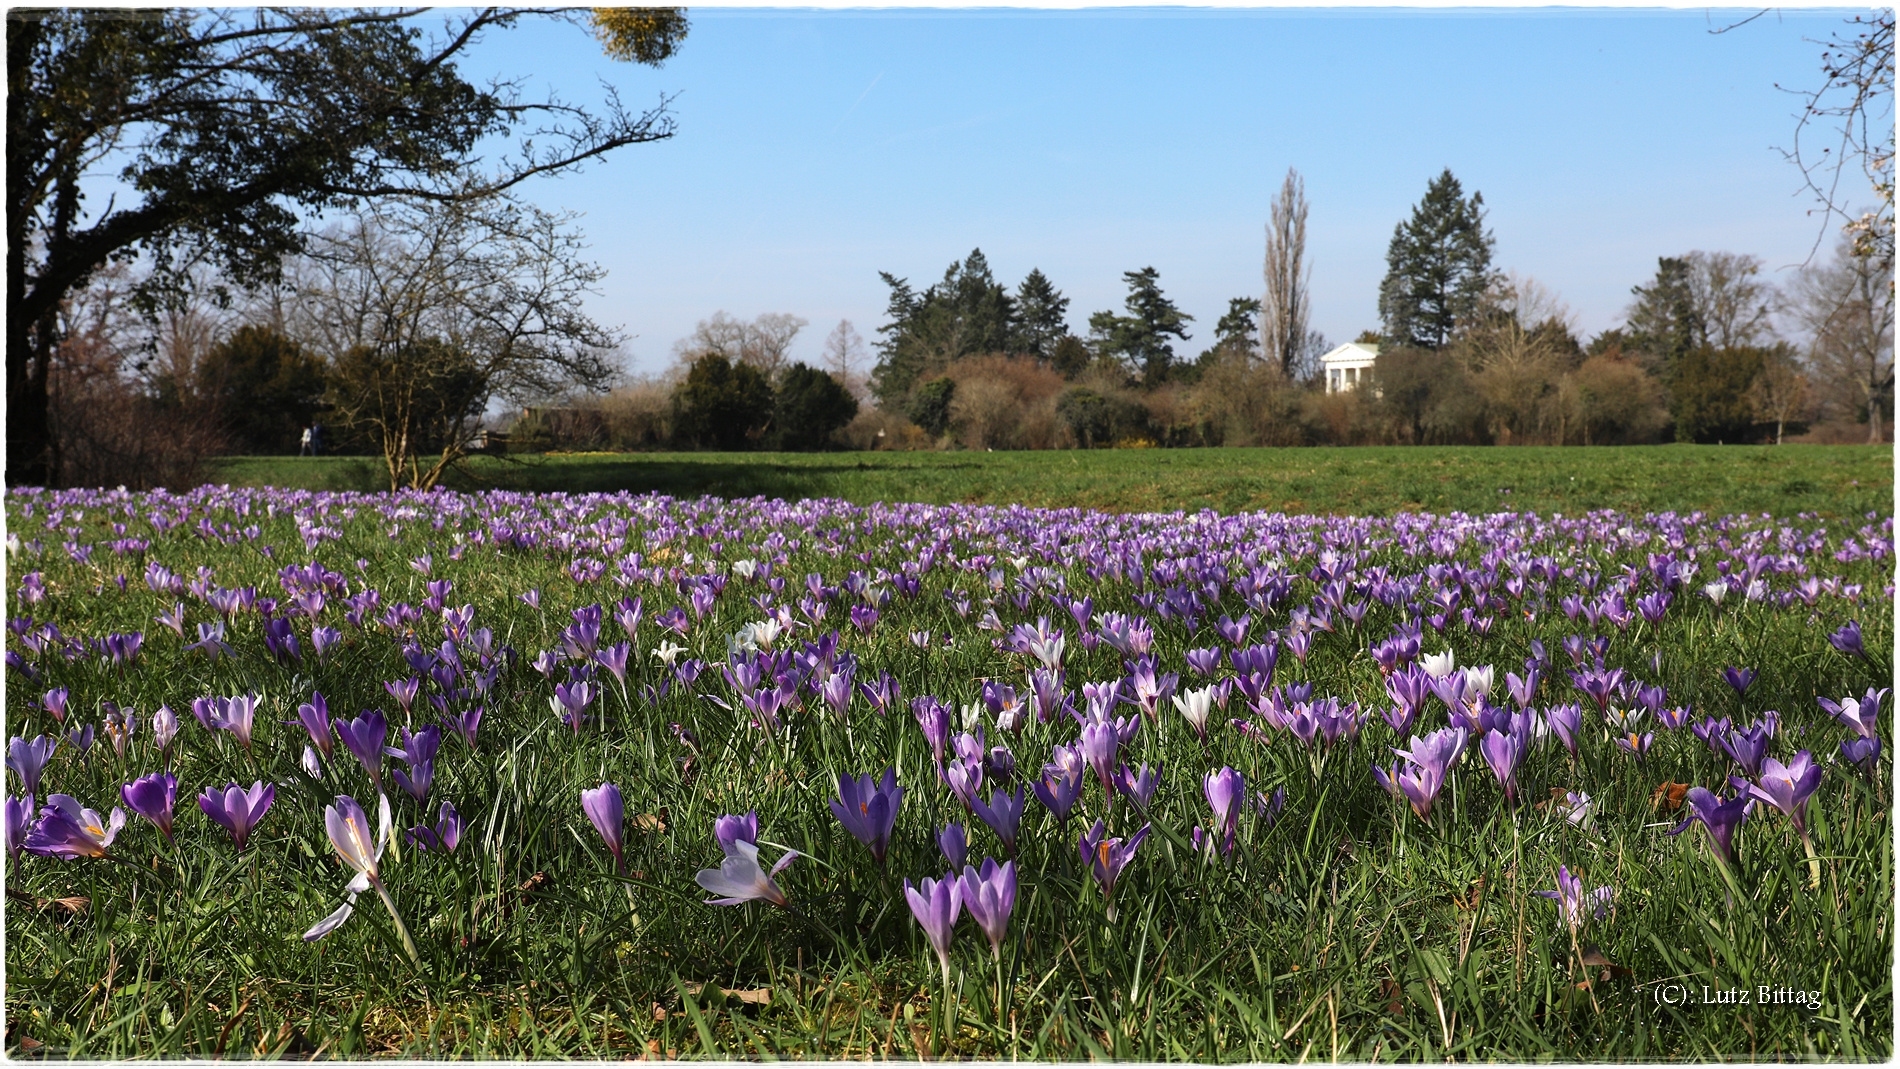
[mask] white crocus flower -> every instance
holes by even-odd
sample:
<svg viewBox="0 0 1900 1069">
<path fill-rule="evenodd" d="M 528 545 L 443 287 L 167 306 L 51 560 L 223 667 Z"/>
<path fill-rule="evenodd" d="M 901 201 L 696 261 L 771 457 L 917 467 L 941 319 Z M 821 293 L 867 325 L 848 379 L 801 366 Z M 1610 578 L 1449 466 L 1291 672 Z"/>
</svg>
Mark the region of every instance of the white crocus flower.
<svg viewBox="0 0 1900 1069">
<path fill-rule="evenodd" d="M 1439 654 L 1429 654 L 1424 656 L 1421 661 L 1424 671 L 1433 678 L 1441 678 L 1450 674 L 1455 668 L 1455 657 L 1452 651 L 1448 650 Z"/>
</svg>

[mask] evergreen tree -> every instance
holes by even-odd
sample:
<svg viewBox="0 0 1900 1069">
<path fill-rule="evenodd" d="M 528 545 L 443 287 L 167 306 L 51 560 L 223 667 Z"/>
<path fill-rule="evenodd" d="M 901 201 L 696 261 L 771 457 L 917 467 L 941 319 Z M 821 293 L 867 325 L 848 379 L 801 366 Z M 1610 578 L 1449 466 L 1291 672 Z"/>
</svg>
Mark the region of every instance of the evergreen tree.
<svg viewBox="0 0 1900 1069">
<path fill-rule="evenodd" d="M 884 337 L 878 344 L 880 358 L 874 373 L 873 389 L 883 407 L 899 408 L 918 382 L 965 355 L 1008 351 L 1016 329 L 1016 305 L 1005 288 L 993 279 L 986 259 L 978 248 L 964 262 L 951 264 L 940 282 L 919 294 L 904 280 L 882 271 L 879 275 L 892 290 L 887 312 L 891 320 L 878 329 Z"/>
<path fill-rule="evenodd" d="M 197 402 L 208 404 L 229 437 L 232 452 L 244 454 L 288 454 L 297 452 L 302 431 L 321 407 L 326 385 L 323 363 L 285 335 L 264 326 L 245 326 L 208 352 L 193 374 Z"/>
<path fill-rule="evenodd" d="M 729 451 L 754 447 L 768 430 L 774 411 L 774 392 L 761 371 L 749 364 L 729 361 L 724 355 L 713 353 L 696 360 L 675 397 L 677 437 L 698 446 Z"/>
<path fill-rule="evenodd" d="M 1491 279 L 1490 263 L 1495 237 L 1485 230 L 1482 194 L 1475 192 L 1467 199 L 1458 180 L 1447 169 L 1429 185 L 1425 197 L 1414 207 L 1411 219 L 1396 226 L 1388 251 L 1388 273 L 1381 286 L 1379 305 L 1385 343 L 1438 350 L 1444 347 L 1463 320 L 1475 310 Z"/>
<path fill-rule="evenodd" d="M 1032 355 L 1040 362 L 1050 361 L 1059 340 L 1067 334 L 1066 311 L 1070 303 L 1038 269 L 1032 269 L 1018 288 L 1015 301 L 1017 311 L 1016 334 L 1010 347 L 1014 351 Z"/>
<path fill-rule="evenodd" d="M 780 449 L 795 451 L 818 451 L 830 447 L 832 434 L 850 422 L 858 413 L 858 403 L 838 380 L 831 375 L 802 363 L 794 363 L 785 371 L 776 395 L 774 420 Z"/>
<path fill-rule="evenodd" d="M 1170 336 L 1184 340 L 1190 336 L 1185 326 L 1193 318 L 1178 309 L 1161 291 L 1158 284 L 1158 271 L 1151 266 L 1123 273 L 1130 289 L 1125 305 L 1129 315 L 1120 317 L 1109 311 L 1096 312 L 1089 319 L 1091 335 L 1103 352 L 1123 357 L 1140 375 L 1144 386 L 1150 389 L 1168 380 L 1174 362 L 1174 353 L 1166 338 Z"/>
<path fill-rule="evenodd" d="M 1651 371 L 1659 376 L 1665 384 L 1672 385 L 1679 364 L 1688 353 L 1709 343 L 1707 325 L 1697 308 L 1690 264 L 1688 258 L 1659 258 L 1657 275 L 1649 285 L 1631 288 L 1636 300 L 1629 311 L 1624 341 L 1626 346 L 1644 355 Z"/>
</svg>

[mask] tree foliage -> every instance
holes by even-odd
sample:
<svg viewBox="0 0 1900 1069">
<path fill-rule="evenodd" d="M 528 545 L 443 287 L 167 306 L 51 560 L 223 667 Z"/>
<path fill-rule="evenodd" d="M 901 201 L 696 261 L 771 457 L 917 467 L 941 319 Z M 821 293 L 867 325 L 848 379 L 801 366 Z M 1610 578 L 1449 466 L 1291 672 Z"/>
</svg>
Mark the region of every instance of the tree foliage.
<svg viewBox="0 0 1900 1069">
<path fill-rule="evenodd" d="M 1068 332 L 1065 314 L 1071 301 L 1060 293 L 1040 270 L 1033 268 L 1019 286 L 1015 297 L 1016 333 L 1010 347 L 1012 351 L 1027 354 L 1042 362 L 1051 362 L 1056 345 Z"/>
<path fill-rule="evenodd" d="M 801 363 L 794 363 L 786 370 L 776 392 L 773 422 L 779 448 L 794 451 L 816 451 L 832 448 L 833 434 L 847 425 L 857 414 L 859 406 L 848 390 L 832 375 Z"/>
<path fill-rule="evenodd" d="M 298 451 L 301 432 L 322 408 L 327 379 L 323 362 L 289 337 L 264 325 L 243 325 L 204 355 L 187 386 L 201 410 L 213 414 L 233 451 L 248 454 L 286 454 Z"/>
<path fill-rule="evenodd" d="M 492 8 L 453 17 L 433 36 L 417 27 L 424 10 L 332 11 L 314 8 L 113 10 L 15 8 L 8 12 L 7 176 L 8 182 L 8 482 L 15 484 L 57 481 L 61 471 L 46 419 L 47 365 L 58 342 L 58 306 L 107 262 L 141 255 L 155 267 L 143 296 L 150 303 L 181 284 L 196 263 L 213 263 L 229 285 L 246 286 L 275 278 L 284 257 L 303 247 L 302 215 L 397 195 L 447 200 L 492 195 L 537 174 L 560 171 L 619 147 L 669 137 L 674 129 L 663 104 L 641 115 L 625 111 L 611 93 L 598 115 L 554 100 L 528 101 L 506 80 L 482 87 L 465 80 L 457 65 L 490 31 L 514 26 L 530 12 Z M 115 167 L 124 192 L 98 205 L 90 181 L 100 167 Z M 517 137 L 514 152 L 496 152 L 493 138 Z"/>
<path fill-rule="evenodd" d="M 1194 317 L 1180 311 L 1162 292 L 1158 283 L 1158 271 L 1151 266 L 1123 273 L 1130 291 L 1124 303 L 1127 315 L 1117 315 L 1110 311 L 1095 312 L 1089 319 L 1091 338 L 1100 352 L 1123 359 L 1147 388 L 1157 386 L 1169 379 L 1175 360 L 1169 337 L 1184 340 L 1191 336 L 1185 327 Z"/>
<path fill-rule="evenodd" d="M 697 447 L 731 451 L 757 448 L 771 429 L 775 397 L 763 373 L 748 363 L 735 363 L 720 353 L 709 353 L 695 361 L 676 395 L 675 437 Z"/>
<path fill-rule="evenodd" d="M 891 292 L 887 313 L 889 321 L 878 328 L 880 358 L 874 373 L 873 389 L 882 405 L 899 408 L 914 386 L 965 355 L 1007 352 L 1018 335 L 1017 305 L 1005 288 L 995 281 L 981 249 L 975 249 L 964 261 L 951 263 L 940 281 L 920 293 L 912 290 L 907 280 L 879 272 Z M 1046 304 L 1039 312 L 1046 314 L 1050 307 Z"/>
<path fill-rule="evenodd" d="M 606 53 L 613 58 L 658 67 L 675 54 L 687 35 L 689 24 L 683 8 L 603 8 L 593 8 L 591 15 L 592 26 Z"/>
<path fill-rule="evenodd" d="M 1461 322 L 1475 310 L 1491 280 L 1491 259 L 1495 238 L 1484 229 L 1483 198 L 1477 191 L 1466 199 L 1459 182 L 1447 168 L 1428 185 L 1426 195 L 1414 208 L 1410 219 L 1396 226 L 1387 252 L 1388 270 L 1380 288 L 1379 307 L 1385 343 L 1437 350 L 1443 348 L 1456 332 Z"/>
</svg>

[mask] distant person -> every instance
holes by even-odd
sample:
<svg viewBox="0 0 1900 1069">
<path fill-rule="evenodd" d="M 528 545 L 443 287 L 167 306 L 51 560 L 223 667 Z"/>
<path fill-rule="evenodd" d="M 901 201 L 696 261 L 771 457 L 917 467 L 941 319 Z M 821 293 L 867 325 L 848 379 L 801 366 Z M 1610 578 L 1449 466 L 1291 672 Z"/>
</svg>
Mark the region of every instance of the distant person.
<svg viewBox="0 0 1900 1069">
<path fill-rule="evenodd" d="M 319 456 L 323 443 L 324 428 L 320 422 L 313 422 L 309 431 L 310 456 Z"/>
<path fill-rule="evenodd" d="M 314 455 L 313 439 L 313 431 L 311 426 L 307 426 L 302 429 L 299 457 Z"/>
</svg>

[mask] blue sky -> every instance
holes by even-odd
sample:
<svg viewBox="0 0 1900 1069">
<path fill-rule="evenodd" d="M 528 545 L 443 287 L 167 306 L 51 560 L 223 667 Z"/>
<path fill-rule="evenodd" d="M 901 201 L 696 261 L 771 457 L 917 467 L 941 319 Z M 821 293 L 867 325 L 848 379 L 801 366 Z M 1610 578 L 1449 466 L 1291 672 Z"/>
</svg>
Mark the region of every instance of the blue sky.
<svg viewBox="0 0 1900 1069">
<path fill-rule="evenodd" d="M 711 313 L 791 312 L 811 321 L 793 355 L 815 362 L 825 334 L 843 317 L 873 342 L 888 299 L 880 269 L 925 286 L 976 246 L 1010 287 L 1037 266 L 1071 299 L 1070 327 L 1083 333 L 1090 312 L 1122 306 L 1122 272 L 1154 265 L 1166 293 L 1196 319 L 1184 356 L 1200 352 L 1230 297 L 1258 294 L 1267 210 L 1289 165 L 1306 177 L 1314 325 L 1337 344 L 1376 324 L 1376 293 L 1391 232 L 1443 167 L 1485 197 L 1499 267 L 1536 277 L 1571 306 L 1584 337 L 1619 322 L 1632 286 L 1650 278 L 1657 258 L 1699 248 L 1758 254 L 1775 280 L 1806 257 L 1820 230 L 1795 168 L 1784 160 L 1801 100 L 1783 90 L 1817 83 L 1820 46 L 1850 12 L 1838 9 L 1775 11 L 1722 35 L 1709 32 L 1753 12 L 1589 10 L 1277 10 L 891 11 L 695 8 L 683 51 L 660 70 L 610 62 L 578 27 L 535 24 L 489 38 L 463 66 L 469 76 L 519 76 L 576 101 L 598 100 L 604 78 L 634 107 L 671 93 L 679 134 L 668 142 L 626 148 L 584 171 L 526 186 L 530 200 L 576 212 L 608 277 L 592 312 L 631 333 L 630 370 L 658 371 L 674 341 Z"/>
</svg>

